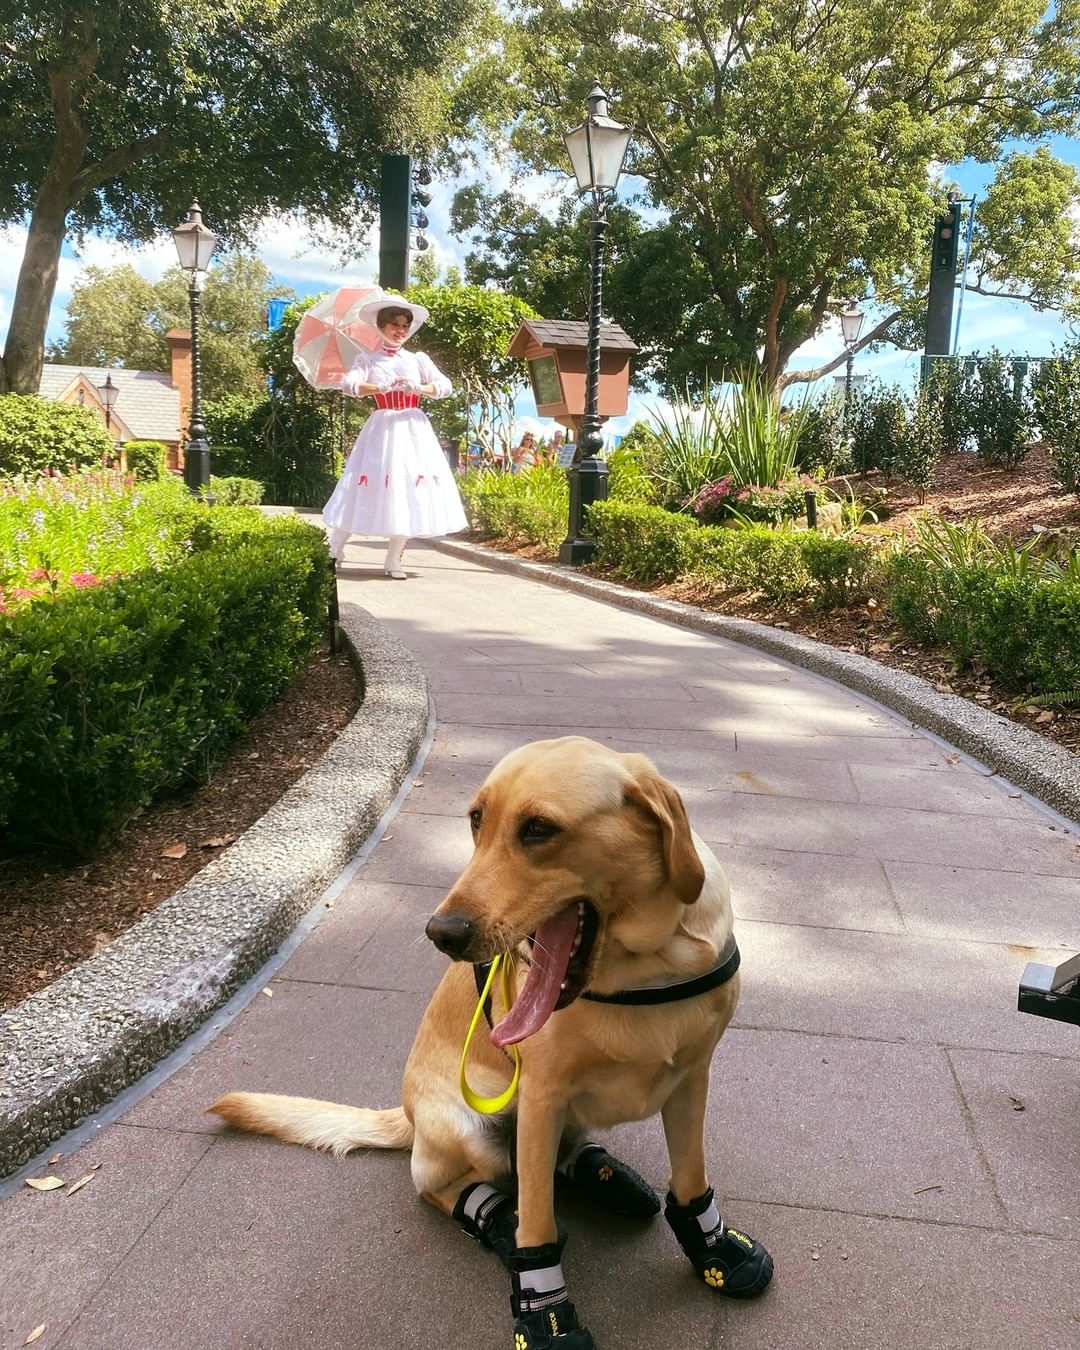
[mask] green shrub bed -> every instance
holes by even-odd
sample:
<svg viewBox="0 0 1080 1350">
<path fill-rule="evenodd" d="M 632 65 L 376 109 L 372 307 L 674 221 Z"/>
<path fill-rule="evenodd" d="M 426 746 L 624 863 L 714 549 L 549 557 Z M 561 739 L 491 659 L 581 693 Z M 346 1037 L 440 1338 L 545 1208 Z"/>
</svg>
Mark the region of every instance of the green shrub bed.
<svg viewBox="0 0 1080 1350">
<path fill-rule="evenodd" d="M 551 466 L 537 466 L 520 474 L 491 471 L 470 472 L 460 477 L 458 483 L 472 526 L 485 533 L 501 537 L 513 544 L 533 543 L 554 552 L 566 535 L 569 503 L 566 471 Z"/>
<path fill-rule="evenodd" d="M 150 554 L 137 569 L 133 560 L 107 584 L 59 584 L 0 614 L 0 850 L 84 853 L 159 795 L 203 779 L 217 756 L 253 716 L 281 692 L 312 652 L 325 625 L 331 579 L 323 533 L 295 519 L 267 519 L 247 508 L 206 506 L 169 500 Z M 118 495 L 118 518 L 141 508 L 130 491 Z"/>
</svg>

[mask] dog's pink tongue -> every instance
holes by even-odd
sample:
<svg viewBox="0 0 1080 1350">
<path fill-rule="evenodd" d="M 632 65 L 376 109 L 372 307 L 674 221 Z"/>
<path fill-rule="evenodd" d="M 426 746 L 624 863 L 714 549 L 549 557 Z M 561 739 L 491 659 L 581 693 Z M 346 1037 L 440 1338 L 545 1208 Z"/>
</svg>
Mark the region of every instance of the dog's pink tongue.
<svg viewBox="0 0 1080 1350">
<path fill-rule="evenodd" d="M 578 929 L 578 904 L 573 901 L 557 915 L 543 923 L 535 933 L 527 979 L 512 1008 L 493 1028 L 489 1039 L 495 1046 L 502 1047 L 522 1041 L 540 1029 L 551 1015 L 558 1001 Z"/>
</svg>

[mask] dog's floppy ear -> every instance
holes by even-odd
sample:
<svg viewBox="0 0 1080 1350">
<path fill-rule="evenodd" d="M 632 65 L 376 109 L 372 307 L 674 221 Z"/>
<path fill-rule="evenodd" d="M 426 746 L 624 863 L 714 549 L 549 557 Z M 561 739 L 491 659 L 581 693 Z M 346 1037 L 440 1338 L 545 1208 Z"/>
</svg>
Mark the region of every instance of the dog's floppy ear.
<svg viewBox="0 0 1080 1350">
<path fill-rule="evenodd" d="M 627 756 L 630 776 L 625 788 L 627 797 L 656 820 L 660 828 L 665 866 L 669 883 L 682 903 L 689 905 L 698 899 L 705 880 L 705 870 L 693 842 L 689 821 L 681 797 L 675 788 L 659 775 L 652 764 L 643 756 Z"/>
</svg>

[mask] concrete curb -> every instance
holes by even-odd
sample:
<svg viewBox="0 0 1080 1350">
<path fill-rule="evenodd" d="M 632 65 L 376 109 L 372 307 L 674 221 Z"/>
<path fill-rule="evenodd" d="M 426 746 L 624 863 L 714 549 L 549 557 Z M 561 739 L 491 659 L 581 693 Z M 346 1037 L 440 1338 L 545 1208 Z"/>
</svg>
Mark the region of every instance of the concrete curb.
<svg viewBox="0 0 1080 1350">
<path fill-rule="evenodd" d="M 744 619 L 733 618 L 695 606 L 652 596 L 552 564 L 538 563 L 462 541 L 444 539 L 428 541 L 442 551 L 657 618 L 676 625 L 710 633 L 774 655 L 865 694 L 910 719 L 913 725 L 938 735 L 1071 820 L 1080 822 L 1080 757 L 1052 741 L 956 695 L 939 693 L 928 681 L 907 672 L 890 669 L 863 655 L 841 651 L 816 640 Z"/>
<path fill-rule="evenodd" d="M 428 680 L 411 654 L 367 612 L 349 603 L 342 607 L 342 630 L 362 661 L 366 695 L 360 711 L 320 761 L 222 855 L 99 954 L 0 1016 L 0 1177 L 8 1175 L 139 1078 L 179 1044 L 265 962 L 343 868 L 387 810 L 421 745 L 429 720 Z"/>
</svg>

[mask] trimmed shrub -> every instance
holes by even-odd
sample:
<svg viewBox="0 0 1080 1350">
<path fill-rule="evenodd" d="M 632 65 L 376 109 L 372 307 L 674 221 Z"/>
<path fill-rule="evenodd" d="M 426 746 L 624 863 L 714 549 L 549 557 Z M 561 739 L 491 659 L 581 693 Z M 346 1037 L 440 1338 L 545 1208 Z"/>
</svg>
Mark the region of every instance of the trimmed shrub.
<svg viewBox="0 0 1080 1350">
<path fill-rule="evenodd" d="M 218 505 L 258 505 L 262 501 L 264 489 L 262 483 L 252 479 L 241 477 L 221 477 L 211 476 L 210 485 L 210 494 Z"/>
<path fill-rule="evenodd" d="M 125 443 L 123 448 L 128 472 L 139 480 L 158 480 L 168 476 L 167 457 L 167 447 L 159 441 L 147 440 L 133 440 Z"/>
<path fill-rule="evenodd" d="M 324 626 L 331 579 L 323 533 L 293 519 L 268 520 L 246 509 L 202 508 L 190 555 L 173 567 L 144 571 L 92 589 L 71 591 L 0 617 L 0 846 L 84 853 L 161 793 L 204 778 L 216 756 L 259 710 L 280 693 L 311 652 Z"/>
<path fill-rule="evenodd" d="M 44 399 L 36 395 L 0 394 L 0 478 L 11 478 L 108 464 L 114 456 L 116 446 L 103 425 L 88 409 Z"/>
<path fill-rule="evenodd" d="M 533 543 L 555 552 L 566 533 L 569 497 L 566 472 L 553 466 L 539 465 L 522 473 L 512 474 L 483 470 L 462 475 L 457 482 L 474 528 L 506 539 L 512 543 Z"/>
<path fill-rule="evenodd" d="M 814 585 L 816 602 L 823 608 L 845 607 L 864 601 L 875 587 L 880 567 L 870 546 L 858 540 L 842 536 L 828 536 L 811 530 L 800 536 L 801 560 Z"/>
<path fill-rule="evenodd" d="M 670 512 L 658 507 L 624 504 L 607 501 L 593 504 L 588 510 L 589 524 L 597 540 L 597 561 L 615 568 L 629 578 L 644 581 L 672 581 L 687 567 L 693 556 L 693 551 L 700 529 L 690 517 Z"/>
</svg>

